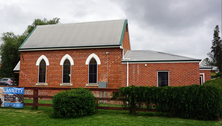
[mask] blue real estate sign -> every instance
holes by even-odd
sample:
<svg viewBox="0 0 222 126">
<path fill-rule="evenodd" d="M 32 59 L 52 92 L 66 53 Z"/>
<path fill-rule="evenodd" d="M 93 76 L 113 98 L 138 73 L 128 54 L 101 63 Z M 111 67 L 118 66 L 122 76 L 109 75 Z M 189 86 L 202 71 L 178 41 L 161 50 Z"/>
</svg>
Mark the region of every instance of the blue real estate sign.
<svg viewBox="0 0 222 126">
<path fill-rule="evenodd" d="M 1 99 L 0 101 L 1 107 L 7 107 L 22 108 L 24 107 L 24 88 L 10 87 L 0 87 L 0 99 Z"/>
</svg>

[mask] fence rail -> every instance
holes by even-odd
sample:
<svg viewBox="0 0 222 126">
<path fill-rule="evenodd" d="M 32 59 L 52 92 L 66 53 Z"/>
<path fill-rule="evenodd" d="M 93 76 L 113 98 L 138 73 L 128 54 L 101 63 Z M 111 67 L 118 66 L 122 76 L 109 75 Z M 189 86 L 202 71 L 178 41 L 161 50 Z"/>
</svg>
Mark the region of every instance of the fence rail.
<svg viewBox="0 0 222 126">
<path fill-rule="evenodd" d="M 39 91 L 42 90 L 50 90 L 48 91 L 53 90 L 58 90 L 56 91 L 67 90 L 75 89 L 77 88 L 63 87 L 24 87 L 26 91 L 27 90 L 33 90 L 33 95 L 26 95 L 25 93 L 24 97 L 27 98 L 31 98 L 33 99 L 33 103 L 24 103 L 24 105 L 29 106 L 33 106 L 34 109 L 37 109 L 39 105 L 40 106 L 46 106 L 50 107 L 53 105 L 51 104 L 43 104 L 38 103 L 38 99 L 41 98 L 46 98 L 51 99 L 54 97 L 52 96 L 39 95 Z M 88 89 L 92 91 L 111 92 L 118 92 L 118 89 L 116 88 L 85 88 L 83 89 Z M 118 110 L 129 110 L 128 108 L 116 107 L 109 107 L 99 106 L 96 108 L 101 109 Z M 99 100 L 103 100 L 112 101 L 112 99 L 108 97 L 95 97 L 95 99 Z M 136 110 L 137 111 L 147 111 L 154 112 L 157 110 L 153 109 L 145 109 L 141 108 Z M 117 101 L 121 101 L 119 98 L 118 100 L 114 100 Z"/>
</svg>

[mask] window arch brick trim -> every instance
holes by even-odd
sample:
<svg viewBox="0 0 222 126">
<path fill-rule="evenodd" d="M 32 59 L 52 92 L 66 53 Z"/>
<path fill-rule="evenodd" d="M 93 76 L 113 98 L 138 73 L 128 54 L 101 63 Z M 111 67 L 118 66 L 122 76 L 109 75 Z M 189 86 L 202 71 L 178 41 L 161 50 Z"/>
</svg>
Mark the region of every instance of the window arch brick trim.
<svg viewBox="0 0 222 126">
<path fill-rule="evenodd" d="M 85 63 L 85 65 L 89 65 L 90 62 L 92 58 L 94 58 L 99 66 L 100 64 L 101 66 L 101 62 L 99 58 L 96 54 L 92 53 L 93 54 L 89 55 Z"/>
<path fill-rule="evenodd" d="M 63 57 L 60 62 L 60 66 L 61 64 L 62 66 L 67 58 L 69 60 L 71 65 L 74 65 L 74 62 L 71 56 L 67 54 L 64 56 Z"/>
<path fill-rule="evenodd" d="M 46 56 L 45 55 L 41 55 L 38 59 L 36 63 L 36 66 L 39 66 L 42 59 L 45 61 L 47 67 L 49 64 L 49 62 Z"/>
</svg>

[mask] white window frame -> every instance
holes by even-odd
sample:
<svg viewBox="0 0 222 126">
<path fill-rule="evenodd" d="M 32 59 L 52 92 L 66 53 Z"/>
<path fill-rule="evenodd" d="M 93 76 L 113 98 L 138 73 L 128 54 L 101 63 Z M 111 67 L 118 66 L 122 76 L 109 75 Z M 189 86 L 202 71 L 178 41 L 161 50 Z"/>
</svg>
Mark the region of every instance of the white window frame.
<svg viewBox="0 0 222 126">
<path fill-rule="evenodd" d="M 60 62 L 60 64 L 62 67 L 62 84 L 59 85 L 67 84 L 71 84 L 71 79 L 72 73 L 71 75 L 72 71 L 72 67 L 71 66 L 74 65 L 74 62 L 71 56 L 67 54 L 64 56 L 63 57 Z M 66 59 L 68 59 L 70 63 L 70 79 L 70 83 L 63 83 L 63 75 L 64 71 L 63 73 L 64 69 L 64 66 L 63 66 Z"/>
<path fill-rule="evenodd" d="M 87 66 L 88 64 L 88 84 L 98 84 L 98 65 L 101 65 L 101 62 L 99 58 L 96 54 L 93 53 L 89 55 L 85 63 Z M 89 64 L 92 58 L 94 58 L 96 60 L 97 64 L 97 82 L 95 83 L 89 83 Z"/>
<path fill-rule="evenodd" d="M 101 66 L 101 62 L 99 58 L 96 54 L 93 53 L 89 55 L 85 63 L 85 65 L 89 65 L 90 62 L 92 58 L 94 58 L 99 66 L 100 64 Z"/>
<path fill-rule="evenodd" d="M 199 76 L 201 77 L 201 83 L 202 81 L 201 85 L 203 85 L 205 82 L 205 73 L 201 73 L 199 74 L 203 76 Z"/>
<path fill-rule="evenodd" d="M 169 71 L 157 71 L 157 87 L 159 87 L 158 83 L 159 85 L 158 74 L 160 72 L 167 72 L 168 74 L 168 86 L 170 86 L 169 75 Z"/>
<path fill-rule="evenodd" d="M 70 65 L 74 65 L 74 62 L 71 56 L 67 54 L 64 56 L 63 57 L 60 62 L 60 64 L 62 67 L 66 59 L 68 59 L 70 61 Z"/>
<path fill-rule="evenodd" d="M 71 82 L 71 62 L 70 64 L 70 76 L 69 74 L 70 78 L 70 82 L 68 83 L 64 83 L 63 80 L 64 68 L 64 63 L 62 66 L 62 70 L 63 68 L 62 73 L 62 84 L 70 84 Z M 69 62 L 70 62 L 70 61 L 69 60 Z"/>
<path fill-rule="evenodd" d="M 36 63 L 36 66 L 38 66 L 38 78 L 37 82 L 38 82 L 36 85 L 49 85 L 46 83 L 47 77 L 47 66 L 49 66 L 49 62 L 48 58 L 44 55 L 41 55 L 38 59 Z M 46 64 L 46 69 L 45 82 L 39 82 L 39 68 L 40 63 L 43 59 L 44 60 Z"/>
<path fill-rule="evenodd" d="M 38 59 L 36 63 L 36 66 L 40 66 L 39 65 L 42 59 L 44 59 L 46 63 L 46 66 L 49 66 L 49 62 L 48 58 L 44 55 L 41 55 Z"/>
<path fill-rule="evenodd" d="M 202 76 L 198 77 L 200 78 L 200 85 L 203 85 L 203 77 Z"/>
</svg>

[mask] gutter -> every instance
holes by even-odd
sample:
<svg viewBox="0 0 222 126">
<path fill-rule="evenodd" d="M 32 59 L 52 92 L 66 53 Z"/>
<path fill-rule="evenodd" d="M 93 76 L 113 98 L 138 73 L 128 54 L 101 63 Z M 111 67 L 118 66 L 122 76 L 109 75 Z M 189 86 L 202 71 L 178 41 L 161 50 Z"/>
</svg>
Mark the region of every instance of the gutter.
<svg viewBox="0 0 222 126">
<path fill-rule="evenodd" d="M 63 47 L 50 47 L 36 48 L 19 48 L 18 52 L 19 50 L 20 52 L 24 51 L 39 51 L 54 50 L 64 50 L 79 49 L 87 49 L 102 48 L 121 48 L 121 46 L 119 45 L 98 45 L 96 46 L 77 46 Z"/>
<path fill-rule="evenodd" d="M 132 62 L 132 60 L 130 61 L 122 60 L 122 63 L 128 63 L 126 62 L 135 63 L 171 63 L 186 62 L 198 62 L 202 61 L 198 59 L 194 59 L 192 60 L 145 60 L 137 61 L 133 60 Z"/>
</svg>

